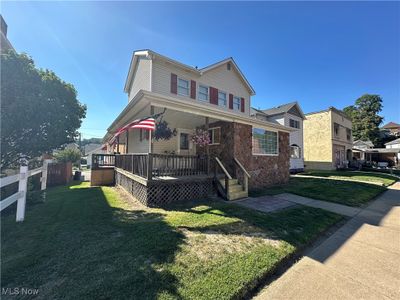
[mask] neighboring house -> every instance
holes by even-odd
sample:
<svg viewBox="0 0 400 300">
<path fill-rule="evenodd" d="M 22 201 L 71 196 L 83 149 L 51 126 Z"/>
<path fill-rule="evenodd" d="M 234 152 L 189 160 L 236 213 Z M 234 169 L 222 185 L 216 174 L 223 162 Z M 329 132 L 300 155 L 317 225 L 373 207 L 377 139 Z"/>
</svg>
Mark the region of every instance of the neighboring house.
<svg viewBox="0 0 400 300">
<path fill-rule="evenodd" d="M 6 52 L 11 49 L 14 49 L 7 37 L 7 31 L 8 27 L 5 21 L 2 16 L 1 14 L 0 16 L 0 53 L 2 53 Z"/>
<path fill-rule="evenodd" d="M 398 139 L 391 141 L 385 144 L 385 148 L 392 149 L 396 149 L 400 148 L 400 138 L 399 137 Z"/>
<path fill-rule="evenodd" d="M 251 96 L 256 93 L 233 59 L 229 58 L 200 69 L 186 65 L 149 50 L 136 51 L 132 58 L 124 90 L 128 96 L 128 104 L 108 129 L 103 141 L 109 141 L 119 129 L 135 120 L 161 113 L 163 114 L 155 122 L 166 121 L 171 129 L 175 129 L 176 135 L 170 139 L 157 141 L 149 138 L 148 132 L 140 129 L 132 129 L 125 132 L 118 137 L 116 148 L 108 147 L 109 152 L 134 153 L 135 155 L 125 156 L 121 155 L 116 158 L 116 183 L 125 187 L 142 202 L 149 206 L 181 199 L 199 198 L 209 193 L 213 183 L 228 200 L 247 196 L 247 189 L 273 185 L 287 182 L 289 178 L 289 135 L 291 128 L 275 123 L 254 118 L 250 116 Z M 211 144 L 203 147 L 195 144 L 192 139 L 200 128 L 208 131 L 211 138 Z M 212 175 L 214 168 L 228 180 L 219 182 Z M 143 172 L 143 166 L 148 167 L 147 171 Z"/>
<path fill-rule="evenodd" d="M 303 121 L 305 117 L 298 103 L 296 102 L 291 103 L 285 104 L 269 109 L 264 110 L 252 109 L 251 114 L 255 117 L 261 120 L 268 121 L 291 127 L 294 129 L 290 134 L 289 142 L 290 146 L 290 171 L 295 172 L 304 171 L 303 148 Z"/>
<path fill-rule="evenodd" d="M 398 124 L 394 122 L 390 122 L 386 124 L 381 128 L 385 131 L 388 132 L 389 135 L 396 136 L 400 136 L 400 124 Z"/>
<path fill-rule="evenodd" d="M 96 144 L 98 147 L 94 149 L 90 149 L 92 150 L 86 152 L 86 149 L 85 152 L 85 157 L 82 158 L 85 158 L 87 162 L 87 166 L 90 168 L 91 165 L 92 167 L 92 155 L 95 154 L 106 154 L 107 152 L 106 147 L 105 147 L 102 145 L 100 145 Z M 88 144 L 89 145 L 84 145 L 86 146 L 90 145 Z M 95 144 L 91 144 L 94 145 L 96 145 Z"/>
<path fill-rule="evenodd" d="M 352 130 L 352 122 L 344 112 L 333 107 L 329 107 L 328 109 L 312 113 L 306 114 L 306 120 L 304 120 L 304 127 L 303 131 L 304 137 L 304 160 L 306 169 L 324 169 L 328 170 L 346 167 L 348 161 L 352 161 L 352 149 L 353 145 Z"/>
<path fill-rule="evenodd" d="M 86 155 L 96 149 L 101 148 L 102 148 L 103 145 L 101 144 L 94 143 L 90 143 L 83 146 L 83 154 Z"/>
<path fill-rule="evenodd" d="M 374 145 L 370 140 L 365 141 L 359 140 L 357 140 L 353 142 L 353 157 L 358 160 L 362 160 L 362 161 L 366 159 L 365 152 L 366 149 L 371 149 L 375 146 Z"/>
</svg>

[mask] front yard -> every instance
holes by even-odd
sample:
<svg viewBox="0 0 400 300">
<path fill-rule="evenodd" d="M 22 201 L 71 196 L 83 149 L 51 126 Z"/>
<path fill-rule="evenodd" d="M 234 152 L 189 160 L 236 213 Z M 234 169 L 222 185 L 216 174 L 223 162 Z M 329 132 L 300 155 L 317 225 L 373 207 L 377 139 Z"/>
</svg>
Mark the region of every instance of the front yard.
<svg viewBox="0 0 400 300">
<path fill-rule="evenodd" d="M 256 197 L 266 195 L 274 195 L 284 193 L 291 193 L 310 198 L 352 206 L 361 206 L 370 201 L 381 193 L 387 189 L 385 187 L 375 184 L 362 183 L 357 181 L 346 181 L 330 179 L 292 177 L 288 184 L 252 191 L 249 196 Z M 373 177 L 378 180 L 381 178 Z"/>
<path fill-rule="evenodd" d="M 323 210 L 305 207 L 298 207 L 271 214 L 264 214 L 225 202 L 203 201 L 184 203 L 164 209 L 148 209 L 133 202 L 122 192 L 111 187 L 89 188 L 87 183 L 48 190 L 46 202 L 28 207 L 24 223 L 15 223 L 15 215 L 8 215 L 2 218 L 1 254 L 2 287 L 18 287 L 39 288 L 39 298 L 66 298 L 77 299 L 84 298 L 177 299 L 228 299 L 242 296 L 256 285 L 258 281 L 270 273 L 283 260 L 318 236 L 321 232 L 340 220 L 340 216 Z"/>
</svg>

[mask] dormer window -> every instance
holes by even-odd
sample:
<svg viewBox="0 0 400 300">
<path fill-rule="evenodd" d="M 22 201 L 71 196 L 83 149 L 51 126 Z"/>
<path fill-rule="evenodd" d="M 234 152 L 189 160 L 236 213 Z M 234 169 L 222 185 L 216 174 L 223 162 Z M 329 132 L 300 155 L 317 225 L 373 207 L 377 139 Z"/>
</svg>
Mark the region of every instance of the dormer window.
<svg viewBox="0 0 400 300">
<path fill-rule="evenodd" d="M 183 78 L 178 78 L 178 94 L 181 95 L 185 96 L 189 96 L 189 81 L 187 80 L 181 79 Z"/>
<path fill-rule="evenodd" d="M 209 88 L 205 86 L 201 85 L 199 85 L 198 98 L 199 100 L 204 101 L 208 101 L 209 99 Z"/>
<path fill-rule="evenodd" d="M 240 97 L 233 97 L 233 109 L 239 111 L 241 110 L 241 101 Z"/>
</svg>

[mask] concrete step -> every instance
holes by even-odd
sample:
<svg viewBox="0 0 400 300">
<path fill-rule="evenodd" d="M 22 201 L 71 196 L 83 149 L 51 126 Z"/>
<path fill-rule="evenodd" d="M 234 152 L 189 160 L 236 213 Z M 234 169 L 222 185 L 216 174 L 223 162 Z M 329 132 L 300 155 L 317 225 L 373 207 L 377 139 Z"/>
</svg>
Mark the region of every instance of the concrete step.
<svg viewBox="0 0 400 300">
<path fill-rule="evenodd" d="M 231 200 L 235 200 L 248 197 L 248 192 L 246 191 L 240 191 L 238 192 L 229 192 L 228 195 L 228 199 Z"/>
<path fill-rule="evenodd" d="M 236 179 L 229 179 L 229 184 L 230 186 L 236 184 L 238 184 L 238 180 Z M 219 181 L 224 188 L 225 186 L 225 179 L 223 178 L 224 179 L 219 179 Z"/>
</svg>

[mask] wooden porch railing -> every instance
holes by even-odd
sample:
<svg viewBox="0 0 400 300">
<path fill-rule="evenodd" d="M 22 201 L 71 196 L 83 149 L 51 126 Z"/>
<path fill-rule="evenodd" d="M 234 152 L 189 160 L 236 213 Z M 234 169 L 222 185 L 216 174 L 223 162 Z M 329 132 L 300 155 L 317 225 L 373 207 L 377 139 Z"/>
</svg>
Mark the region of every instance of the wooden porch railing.
<svg viewBox="0 0 400 300">
<path fill-rule="evenodd" d="M 104 154 L 94 154 L 92 158 L 93 160 L 93 168 L 96 169 L 104 167 L 117 167 L 138 176 L 149 179 L 153 179 L 155 177 L 169 176 L 173 177 L 182 176 L 188 176 L 208 174 L 208 165 L 206 156 L 182 155 L 158 154 L 145 154 L 122 154 L 118 155 Z"/>
</svg>

